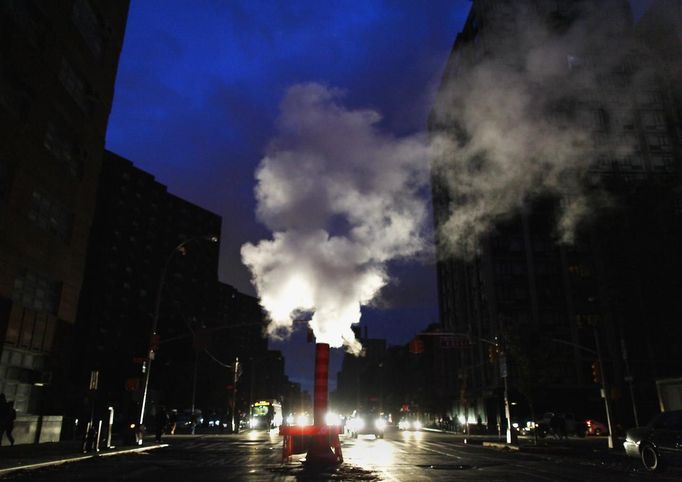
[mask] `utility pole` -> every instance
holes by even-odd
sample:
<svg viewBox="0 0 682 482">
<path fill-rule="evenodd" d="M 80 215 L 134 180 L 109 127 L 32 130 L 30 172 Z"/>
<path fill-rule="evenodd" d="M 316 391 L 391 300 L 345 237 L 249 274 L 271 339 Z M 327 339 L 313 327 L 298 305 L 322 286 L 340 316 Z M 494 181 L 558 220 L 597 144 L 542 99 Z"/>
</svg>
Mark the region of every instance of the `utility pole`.
<svg viewBox="0 0 682 482">
<path fill-rule="evenodd" d="M 193 375 L 192 397 L 191 404 L 191 417 L 195 417 L 196 388 L 197 384 L 198 366 L 198 362 L 199 354 L 198 350 L 195 350 L 194 372 Z M 191 434 L 194 435 L 195 433 L 196 424 L 193 421 L 191 429 Z"/>
<path fill-rule="evenodd" d="M 504 382 L 504 394 L 505 416 L 507 421 L 506 434 L 506 442 L 509 444 L 515 444 L 518 442 L 518 438 L 513 430 L 511 419 L 508 384 L 508 372 L 506 354 L 503 350 L 499 355 L 500 375 Z"/>
<path fill-rule="evenodd" d="M 623 338 L 621 334 L 621 350 L 626 372 L 625 380 L 628 384 L 629 388 L 635 425 L 635 426 L 639 426 L 638 418 L 638 414 L 636 406 L 635 396 L 633 384 L 633 378 L 630 369 L 628 358 L 627 350 L 624 338 Z"/>
<path fill-rule="evenodd" d="M 238 427 L 236 425 L 236 412 L 235 414 L 236 407 L 237 385 L 239 365 L 239 360 L 236 356 L 234 367 L 233 384 L 233 394 L 231 403 L 232 421 L 232 432 L 235 433 L 238 431 Z"/>
</svg>

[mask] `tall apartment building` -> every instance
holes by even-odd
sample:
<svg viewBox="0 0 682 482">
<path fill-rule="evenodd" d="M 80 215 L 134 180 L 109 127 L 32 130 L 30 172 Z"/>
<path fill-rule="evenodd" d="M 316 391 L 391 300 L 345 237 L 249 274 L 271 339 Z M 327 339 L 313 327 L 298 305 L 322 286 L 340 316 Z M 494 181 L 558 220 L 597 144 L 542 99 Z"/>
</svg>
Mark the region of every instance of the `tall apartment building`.
<svg viewBox="0 0 682 482">
<path fill-rule="evenodd" d="M 62 413 L 61 401 L 69 375 L 64 373 L 65 358 L 72 349 L 70 343 L 82 284 L 88 238 L 93 216 L 96 189 L 117 68 L 128 11 L 128 1 L 75 0 L 62 2 L 47 2 L 28 0 L 7 0 L 0 3 L 0 187 L 0 389 L 21 413 Z"/>
<path fill-rule="evenodd" d="M 113 405 L 119 421 L 138 415 L 144 381 L 143 362 L 148 350 L 157 294 L 163 277 L 158 320 L 158 346 L 152 368 L 147 413 L 152 415 L 158 404 L 183 410 L 192 406 L 220 414 L 227 410 L 234 383 L 234 361 L 239 357 L 241 377 L 238 384 L 239 407 L 245 410 L 252 398 L 278 398 L 285 389 L 284 360 L 278 352 L 268 351 L 265 333 L 266 318 L 257 300 L 218 280 L 219 244 L 209 238 L 220 235 L 222 221 L 220 216 L 173 195 L 150 174 L 134 166 L 132 162 L 105 150 L 77 324 L 79 352 L 75 363 L 73 392 L 82 405 L 74 404 L 76 417 L 89 412 L 93 404 L 98 414 Z M 99 386 L 95 392 L 88 390 L 91 371 L 99 372 Z"/>
<path fill-rule="evenodd" d="M 156 399 L 156 389 L 163 387 L 165 398 L 184 397 L 189 408 L 194 359 L 192 332 L 200 333 L 210 316 L 217 282 L 219 247 L 210 237 L 220 235 L 221 217 L 173 195 L 150 174 L 137 168 L 130 161 L 105 150 L 77 322 L 79 353 L 74 366 L 81 371 L 74 379 L 73 394 L 88 394 L 90 371 L 99 371 L 99 387 L 95 395 L 98 403 L 115 406 L 117 413 L 123 413 L 139 400 L 143 378 L 141 361 L 147 355 L 157 292 L 165 268 L 158 319 L 158 332 L 162 341 L 153 368 L 151 401 Z M 188 239 L 194 239 L 177 251 L 177 246 Z"/>
<path fill-rule="evenodd" d="M 600 2 L 514 2 L 475 0 L 463 31 L 457 36 L 444 76 L 440 94 L 430 120 L 430 132 L 456 136 L 459 143 L 468 142 L 463 122 L 449 114 L 457 110 L 447 104 L 453 89 L 466 97 L 466 75 L 482 62 L 499 61 L 523 71 L 532 51 L 541 50 L 540 39 L 547 45 L 580 20 L 581 7 L 592 8 L 603 17 L 596 25 L 608 33 L 607 41 L 623 49 L 612 58 L 604 58 L 603 45 L 563 58 L 561 78 L 544 79 L 564 86 L 563 98 L 548 114 L 580 122 L 589 129 L 594 146 L 588 170 L 581 179 L 588 193 L 606 194 L 609 200 L 587 212 L 571 243 L 560 242 L 556 227 L 564 199 L 554 194 L 529 196 L 517 210 L 499 218 L 479 241 L 474 256 L 459 258 L 441 249 L 439 254 L 438 279 L 441 322 L 445 331 L 471 335 L 472 347 L 461 350 L 455 366 L 460 388 L 453 401 L 453 419 L 480 419 L 491 428 L 503 412 L 500 371 L 495 351 L 490 352 L 485 340 L 507 344 L 511 398 L 528 415 L 527 398 L 533 399 L 536 410 L 563 410 L 603 419 L 603 405 L 589 369 L 595 358 L 595 330 L 602 346 L 617 421 L 625 425 L 632 423 L 630 386 L 641 417 L 655 411 L 655 378 L 676 375 L 675 355 L 680 349 L 679 275 L 682 262 L 678 248 L 682 233 L 679 227 L 680 120 L 669 90 L 652 60 L 656 53 L 635 42 L 626 2 L 608 0 Z M 435 224 L 439 230 L 459 203 L 451 185 L 434 176 L 433 191 Z M 550 36 L 525 35 L 539 20 Z M 610 147 L 614 138 L 631 147 L 625 151 Z M 594 80 L 587 88 L 573 88 L 588 75 Z M 517 13 L 525 8 L 536 23 L 527 22 Z M 622 18 L 615 28 L 607 18 Z"/>
</svg>

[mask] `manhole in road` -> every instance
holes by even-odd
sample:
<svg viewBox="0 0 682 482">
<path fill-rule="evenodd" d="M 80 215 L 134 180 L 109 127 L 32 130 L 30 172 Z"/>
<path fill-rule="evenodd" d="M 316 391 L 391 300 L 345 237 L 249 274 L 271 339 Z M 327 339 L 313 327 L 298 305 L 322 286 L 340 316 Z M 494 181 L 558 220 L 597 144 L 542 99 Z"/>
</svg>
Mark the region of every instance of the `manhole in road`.
<svg viewBox="0 0 682 482">
<path fill-rule="evenodd" d="M 300 463 L 298 464 L 288 465 L 277 468 L 271 468 L 270 472 L 275 474 L 289 476 L 295 476 L 297 481 L 317 481 L 321 480 L 334 481 L 360 481 L 375 482 L 381 480 L 379 476 L 374 472 L 363 469 L 359 467 L 344 464 L 338 467 L 323 468 L 307 467 Z"/>
</svg>

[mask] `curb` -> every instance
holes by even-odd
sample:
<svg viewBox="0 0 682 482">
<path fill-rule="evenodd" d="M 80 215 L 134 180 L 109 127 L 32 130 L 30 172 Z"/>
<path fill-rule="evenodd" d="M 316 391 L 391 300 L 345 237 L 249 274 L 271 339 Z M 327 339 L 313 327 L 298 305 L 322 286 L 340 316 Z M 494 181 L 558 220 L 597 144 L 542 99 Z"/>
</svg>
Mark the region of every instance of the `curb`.
<svg viewBox="0 0 682 482">
<path fill-rule="evenodd" d="M 161 448 L 167 447 L 169 444 L 159 444 L 155 445 L 112 451 L 113 452 L 100 453 L 88 455 L 74 456 L 66 458 L 51 460 L 48 461 L 5 468 L 0 469 L 0 476 L 13 472 L 21 470 L 32 470 L 50 466 L 60 465 L 73 462 L 77 462 L 100 457 L 112 456 L 122 454 L 139 452 Z"/>
<path fill-rule="evenodd" d="M 492 442 L 483 442 L 482 445 L 484 447 L 494 448 L 513 451 L 519 451 L 520 447 L 517 445 L 513 445 L 504 443 Z"/>
</svg>

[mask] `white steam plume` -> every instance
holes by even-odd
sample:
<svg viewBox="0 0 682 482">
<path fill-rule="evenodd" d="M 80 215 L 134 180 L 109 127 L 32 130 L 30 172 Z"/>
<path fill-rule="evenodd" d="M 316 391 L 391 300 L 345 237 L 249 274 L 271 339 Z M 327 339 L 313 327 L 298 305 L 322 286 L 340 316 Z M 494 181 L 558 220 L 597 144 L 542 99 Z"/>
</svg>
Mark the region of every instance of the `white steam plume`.
<svg viewBox="0 0 682 482">
<path fill-rule="evenodd" d="M 594 195 L 600 157 L 609 170 L 614 163 L 624 165 L 641 160 L 631 159 L 637 140 L 634 129 L 633 94 L 649 81 L 644 69 L 627 71 L 638 54 L 628 40 L 628 16 L 622 0 L 562 1 L 497 0 L 487 4 L 481 33 L 458 51 L 457 57 L 450 65 L 432 117 L 432 123 L 456 141 L 451 150 L 436 161 L 437 181 L 450 193 L 452 202 L 441 216 L 441 241 L 448 252 L 465 257 L 475 253 L 480 238 L 502 219 L 518 211 L 529 199 L 542 194 L 554 194 L 563 201 L 556 224 L 557 236 L 565 242 L 573 241 L 577 224 L 595 208 L 594 201 L 609 202 L 603 195 Z M 585 182 L 593 171 L 596 178 Z"/>
<path fill-rule="evenodd" d="M 301 311 L 313 313 L 310 324 L 318 341 L 337 347 L 344 345 L 354 354 L 362 349 L 350 326 L 360 321 L 360 308 L 371 301 L 388 281 L 385 265 L 391 259 L 415 256 L 424 246 L 424 232 L 428 211 L 422 195 L 429 176 L 429 151 L 423 135 L 397 138 L 378 130 L 380 115 L 372 110 L 351 110 L 340 104 L 342 91 L 314 83 L 291 86 L 282 102 L 277 133 L 257 171 L 258 218 L 273 231 L 273 239 L 244 245 L 241 250 L 243 262 L 250 268 L 262 305 L 271 316 L 270 333 L 290 330 L 294 319 Z"/>
</svg>

